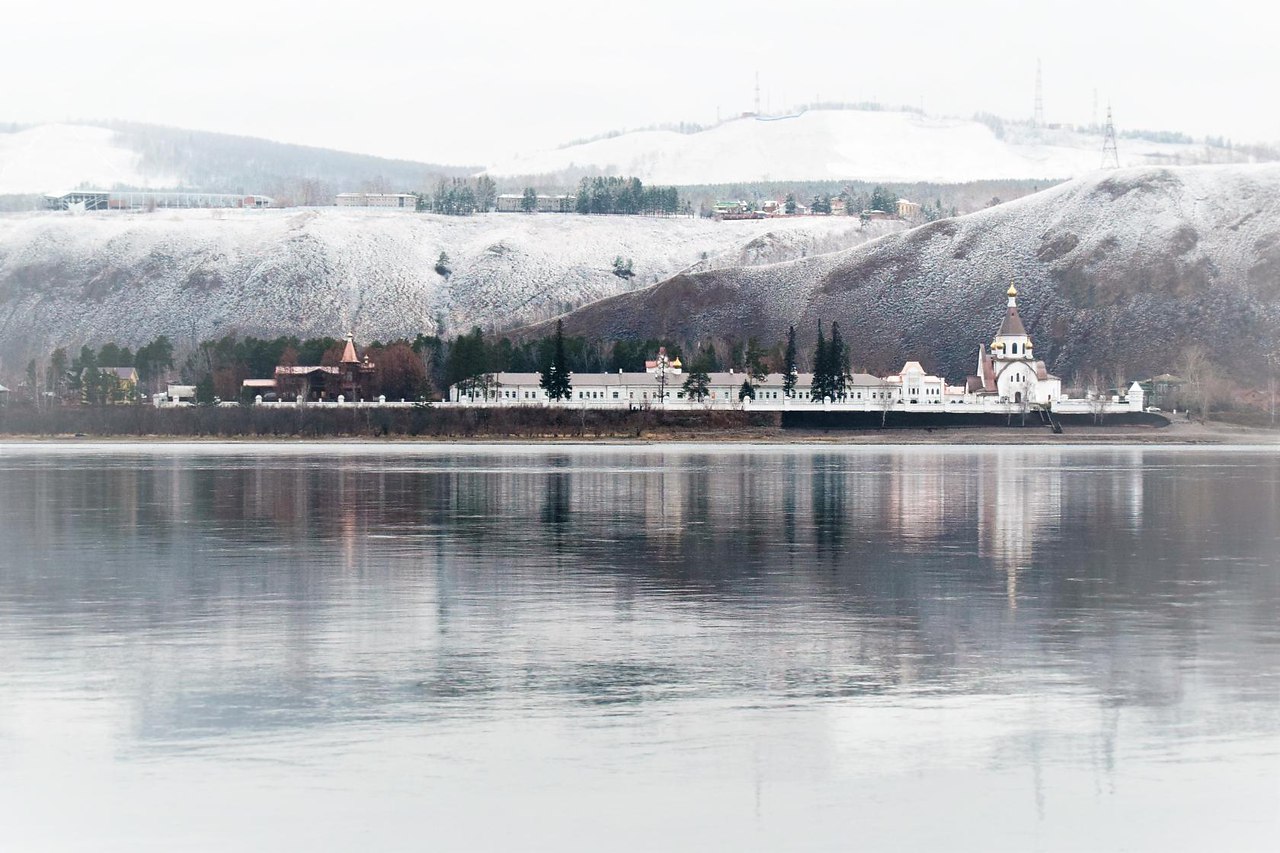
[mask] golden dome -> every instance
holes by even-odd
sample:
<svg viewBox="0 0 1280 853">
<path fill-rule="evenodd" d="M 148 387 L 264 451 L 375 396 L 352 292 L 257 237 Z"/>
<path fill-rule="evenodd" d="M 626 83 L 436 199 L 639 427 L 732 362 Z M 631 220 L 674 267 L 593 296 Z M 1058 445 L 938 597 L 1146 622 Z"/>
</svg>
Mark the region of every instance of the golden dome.
<svg viewBox="0 0 1280 853">
<path fill-rule="evenodd" d="M 1007 291 L 1007 296 L 1012 297 L 1017 297 L 1017 290 L 1015 286 L 1011 282 L 1011 284 Z"/>
</svg>

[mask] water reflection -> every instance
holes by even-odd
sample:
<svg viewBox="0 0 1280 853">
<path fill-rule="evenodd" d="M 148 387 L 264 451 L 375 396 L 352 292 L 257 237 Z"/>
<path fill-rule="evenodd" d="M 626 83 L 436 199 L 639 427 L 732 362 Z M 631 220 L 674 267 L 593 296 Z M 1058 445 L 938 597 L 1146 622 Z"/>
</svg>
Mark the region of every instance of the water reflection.
<svg viewBox="0 0 1280 853">
<path fill-rule="evenodd" d="M 148 452 L 0 451 L 0 645 L 0 744 L 31 737 L 32 715 L 90 695 L 115 726 L 114 755 L 172 755 L 175 749 L 222 749 L 233 741 L 357 726 L 384 733 L 410 725 L 409 753 L 449 730 L 489 739 L 515 719 L 621 725 L 646 734 L 630 747 L 601 745 L 582 759 L 644 776 L 670 752 L 696 764 L 701 749 L 729 761 L 787 738 L 800 750 L 786 772 L 836 784 L 853 770 L 888 776 L 930 754 L 926 767 L 1027 768 L 1036 821 L 1052 821 L 1058 768 L 1083 763 L 1099 791 L 1115 789 L 1117 768 L 1145 749 L 1167 761 L 1226 742 L 1270 750 L 1276 742 L 1280 461 L 1274 453 L 1125 448 L 866 449 L 420 449 L 292 451 L 193 446 Z M 673 719 L 697 732 L 668 743 Z"/>
</svg>

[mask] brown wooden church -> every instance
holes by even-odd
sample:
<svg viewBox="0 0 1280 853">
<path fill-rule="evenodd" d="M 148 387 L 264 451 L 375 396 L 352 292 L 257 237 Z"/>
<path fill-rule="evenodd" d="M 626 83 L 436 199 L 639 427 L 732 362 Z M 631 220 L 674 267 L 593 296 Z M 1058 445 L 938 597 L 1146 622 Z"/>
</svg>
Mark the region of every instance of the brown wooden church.
<svg viewBox="0 0 1280 853">
<path fill-rule="evenodd" d="M 272 385 L 279 401 L 291 402 L 301 397 L 305 402 L 336 401 L 341 397 L 346 403 L 372 399 L 375 388 L 375 366 L 366 353 L 362 359 L 357 353 L 353 334 L 349 334 L 339 365 L 277 365 Z M 265 383 L 249 379 L 244 385 L 262 387 Z"/>
</svg>

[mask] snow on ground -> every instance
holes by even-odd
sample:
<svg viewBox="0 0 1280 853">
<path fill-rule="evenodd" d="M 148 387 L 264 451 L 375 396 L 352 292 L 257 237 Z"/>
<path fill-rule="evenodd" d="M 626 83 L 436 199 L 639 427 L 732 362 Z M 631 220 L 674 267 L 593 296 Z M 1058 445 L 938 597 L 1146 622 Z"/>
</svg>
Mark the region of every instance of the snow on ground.
<svg viewBox="0 0 1280 853">
<path fill-rule="evenodd" d="M 184 344 L 235 331 L 245 334 L 338 335 L 352 329 L 364 339 L 462 330 L 474 325 L 500 330 L 550 317 L 595 300 L 647 286 L 684 270 L 776 262 L 846 248 L 903 227 L 900 223 L 872 223 L 865 229 L 852 217 L 826 217 L 718 222 L 703 219 L 503 214 L 451 217 L 384 211 L 323 208 L 250 211 L 186 211 L 16 214 L 0 217 L 0 357 L 46 352 L 55 346 L 107 341 L 136 344 L 165 333 Z M 635 277 L 627 282 L 611 272 L 616 256 L 631 260 Z M 448 255 L 451 274 L 443 277 L 434 270 L 441 251 Z"/>
<path fill-rule="evenodd" d="M 114 131 L 105 128 L 64 124 L 46 124 L 11 133 L 0 133 L 0 194 L 39 194 L 65 191 L 85 184 L 108 189 L 118 184 L 138 187 L 173 185 L 165 176 L 147 176 L 140 171 L 138 153 L 114 143 Z"/>
<path fill-rule="evenodd" d="M 536 153 L 492 166 L 488 171 L 495 175 L 547 174 L 575 167 L 594 167 L 607 173 L 637 176 L 650 183 L 688 185 L 777 180 L 851 180 L 956 183 L 980 180 L 1069 178 L 1100 167 L 1102 138 L 1070 131 L 1011 127 L 1002 140 L 987 126 L 971 120 L 933 118 L 905 112 L 836 110 L 814 110 L 794 117 L 778 119 L 741 118 L 698 133 L 684 134 L 671 131 L 644 131 Z M 1118 145 L 1122 165 L 1195 162 L 1203 155 L 1203 146 L 1163 144 L 1124 139 Z"/>
</svg>

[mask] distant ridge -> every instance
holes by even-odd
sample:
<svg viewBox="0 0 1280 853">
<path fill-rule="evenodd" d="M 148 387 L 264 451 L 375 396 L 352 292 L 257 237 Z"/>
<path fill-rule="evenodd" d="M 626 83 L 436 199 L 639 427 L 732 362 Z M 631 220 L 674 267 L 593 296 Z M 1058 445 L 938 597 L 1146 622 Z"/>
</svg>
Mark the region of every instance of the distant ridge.
<svg viewBox="0 0 1280 853">
<path fill-rule="evenodd" d="M 40 124 L 0 133 L 0 195 L 25 195 L 64 191 L 84 186 L 102 189 L 187 189 L 208 192 L 255 193 L 284 197 L 297 203 L 331 203 L 334 192 L 380 188 L 415 191 L 426 189 L 434 178 L 473 174 L 477 168 L 404 161 L 248 137 L 121 121 L 103 121 L 72 124 Z"/>
<path fill-rule="evenodd" d="M 783 116 L 748 115 L 693 132 L 659 129 L 620 133 L 556 149 L 538 152 L 491 165 L 487 171 L 496 176 L 537 175 L 587 171 L 636 176 L 647 182 L 685 186 L 770 181 L 837 180 L 950 183 L 990 180 L 1071 178 L 1100 167 L 1101 135 L 1057 128 L 1037 128 L 998 121 L 930 117 L 908 110 L 812 108 Z M 1205 162 L 1206 145 L 1175 141 L 1162 142 L 1125 138 L 1119 148 L 1122 165 L 1179 165 Z M 1243 157 L 1226 148 L 1210 151 L 1217 163 Z"/>
</svg>

